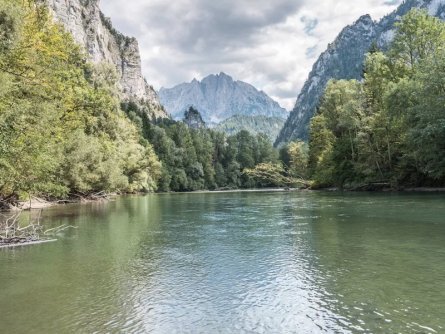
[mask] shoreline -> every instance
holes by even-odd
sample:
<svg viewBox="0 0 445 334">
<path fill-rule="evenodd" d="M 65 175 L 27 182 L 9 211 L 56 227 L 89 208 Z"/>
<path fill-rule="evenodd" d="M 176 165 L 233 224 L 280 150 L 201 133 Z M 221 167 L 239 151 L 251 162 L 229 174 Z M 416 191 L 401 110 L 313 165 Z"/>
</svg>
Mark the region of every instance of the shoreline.
<svg viewBox="0 0 445 334">
<path fill-rule="evenodd" d="M 83 198 L 79 198 L 61 199 L 52 201 L 48 201 L 44 199 L 35 197 L 30 201 L 20 201 L 15 205 L 10 204 L 8 209 L 0 210 L 0 212 L 18 212 L 25 211 L 42 210 L 57 206 L 72 204 L 79 204 L 96 203 L 100 202 L 107 201 L 114 197 L 123 196 L 123 195 L 114 194 L 110 194 L 105 198 L 90 199 Z"/>
<path fill-rule="evenodd" d="M 53 207 L 71 204 L 83 204 L 103 202 L 107 202 L 115 198 L 127 196 L 161 195 L 176 194 L 212 194 L 235 193 L 261 193 L 274 192 L 278 193 L 291 192 L 338 192 L 361 193 L 445 193 L 445 187 L 415 187 L 395 189 L 391 188 L 373 189 L 372 190 L 368 189 L 360 190 L 362 189 L 341 189 L 333 187 L 312 189 L 308 188 L 281 188 L 264 188 L 242 189 L 216 190 L 202 190 L 186 192 L 162 192 L 146 193 L 124 194 L 111 194 L 107 195 L 107 198 L 87 199 L 83 198 L 62 200 L 49 201 L 39 198 L 34 198 L 30 201 L 20 201 L 18 206 L 11 205 L 9 209 L 4 210 L 0 210 L 0 212 L 13 212 L 24 211 L 43 210 Z"/>
<path fill-rule="evenodd" d="M 390 188 L 372 189 L 359 190 L 361 189 L 344 189 L 343 191 L 347 192 L 366 193 L 421 193 L 443 193 L 445 192 L 445 188 L 443 187 L 412 187 L 408 188 L 402 188 L 396 189 Z M 331 187 L 331 191 L 342 191 L 338 189 L 336 189 L 332 190 L 332 188 Z M 319 189 L 322 190 L 330 190 L 328 189 Z"/>
<path fill-rule="evenodd" d="M 424 187 L 423 187 L 419 187 L 415 188 L 409 188 L 403 189 L 399 192 L 419 192 L 428 193 L 441 192 L 445 192 L 445 188 Z"/>
</svg>

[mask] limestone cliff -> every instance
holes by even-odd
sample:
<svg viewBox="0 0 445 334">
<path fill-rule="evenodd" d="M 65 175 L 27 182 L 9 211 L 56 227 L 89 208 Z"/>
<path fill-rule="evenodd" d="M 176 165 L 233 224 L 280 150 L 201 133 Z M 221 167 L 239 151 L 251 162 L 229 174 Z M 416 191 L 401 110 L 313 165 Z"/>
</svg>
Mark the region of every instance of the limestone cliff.
<svg viewBox="0 0 445 334">
<path fill-rule="evenodd" d="M 55 19 L 62 23 L 65 27 L 73 36 L 77 42 L 84 46 L 90 56 L 92 61 L 96 63 L 104 61 L 115 65 L 120 77 L 120 85 L 125 100 L 131 100 L 137 103 L 140 107 L 144 109 L 153 117 L 168 117 L 162 106 L 154 89 L 147 83 L 142 74 L 140 53 L 137 40 L 123 35 L 114 29 L 109 18 L 106 18 L 100 10 L 99 5 L 99 0 L 45 0 L 47 4 L 54 14 Z"/>
</svg>

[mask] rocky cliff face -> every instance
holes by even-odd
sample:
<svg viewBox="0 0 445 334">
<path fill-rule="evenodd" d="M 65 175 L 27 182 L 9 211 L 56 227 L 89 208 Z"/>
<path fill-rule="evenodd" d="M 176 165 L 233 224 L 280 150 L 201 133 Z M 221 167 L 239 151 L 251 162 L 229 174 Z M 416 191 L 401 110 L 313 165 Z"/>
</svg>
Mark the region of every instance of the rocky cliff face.
<svg viewBox="0 0 445 334">
<path fill-rule="evenodd" d="M 369 15 L 365 15 L 353 24 L 344 29 L 337 38 L 319 58 L 315 64 L 299 96 L 295 106 L 279 135 L 276 142 L 277 146 L 290 141 L 298 139 L 307 140 L 310 121 L 316 111 L 329 79 L 358 79 L 362 77 L 364 58 L 374 41 L 379 47 L 385 49 L 392 41 L 395 30 L 394 26 L 397 21 L 410 10 L 414 8 L 426 8 L 430 14 L 445 19 L 445 0 L 405 0 L 395 11 L 378 22 L 373 21 Z"/>
<path fill-rule="evenodd" d="M 115 65 L 120 77 L 120 82 L 121 90 L 125 99 L 134 101 L 142 108 L 149 112 L 152 117 L 168 117 L 161 105 L 158 97 L 155 91 L 145 80 L 142 74 L 141 65 L 141 61 L 137 39 L 124 36 L 113 28 L 111 21 L 102 14 L 99 7 L 99 0 L 45 0 L 50 9 L 52 10 L 56 19 L 63 24 L 68 31 L 71 32 L 76 41 L 85 47 L 93 62 L 107 62 Z"/>
<path fill-rule="evenodd" d="M 208 123 L 218 123 L 234 115 L 279 117 L 286 118 L 288 114 L 286 110 L 280 107 L 278 103 L 273 100 L 263 92 L 258 91 L 255 87 L 240 81 L 235 81 L 229 76 L 224 73 L 217 75 L 211 75 L 203 79 L 201 82 L 195 79 L 190 83 L 184 83 L 170 89 L 161 89 L 159 93 L 161 101 L 167 110 L 174 118 L 179 119 L 184 115 L 184 111 L 192 106 L 200 112 L 204 120 Z"/>
</svg>

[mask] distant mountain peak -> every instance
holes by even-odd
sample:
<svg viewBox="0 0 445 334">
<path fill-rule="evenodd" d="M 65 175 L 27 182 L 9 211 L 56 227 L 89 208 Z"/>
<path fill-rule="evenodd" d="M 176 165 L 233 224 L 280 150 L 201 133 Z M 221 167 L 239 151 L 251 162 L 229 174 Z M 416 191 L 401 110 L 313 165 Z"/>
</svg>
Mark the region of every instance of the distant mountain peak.
<svg viewBox="0 0 445 334">
<path fill-rule="evenodd" d="M 236 81 L 229 75 L 221 71 L 219 74 L 212 74 L 207 76 L 200 81 L 195 79 L 188 83 L 181 84 L 169 89 L 164 88 L 160 90 L 159 94 L 162 103 L 170 114 L 177 119 L 181 119 L 187 109 L 192 106 L 200 112 L 205 122 L 210 123 L 218 123 L 235 115 L 252 116 L 261 116 L 287 118 L 288 112 L 263 92 L 258 90 L 253 86 L 247 83 L 240 81 Z"/>
</svg>

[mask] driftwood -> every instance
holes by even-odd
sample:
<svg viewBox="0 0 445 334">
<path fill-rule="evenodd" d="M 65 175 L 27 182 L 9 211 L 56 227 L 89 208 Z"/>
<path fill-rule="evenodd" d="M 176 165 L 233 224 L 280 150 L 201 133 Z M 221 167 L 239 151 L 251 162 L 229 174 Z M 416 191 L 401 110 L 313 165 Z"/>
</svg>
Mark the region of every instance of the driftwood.
<svg viewBox="0 0 445 334">
<path fill-rule="evenodd" d="M 42 227 L 40 224 L 40 211 L 36 222 L 30 221 L 28 225 L 24 227 L 21 227 L 19 221 L 22 211 L 20 211 L 5 219 L 5 222 L 0 223 L 0 245 L 18 244 L 23 243 L 39 241 L 40 239 L 40 234 Z"/>
<path fill-rule="evenodd" d="M 40 224 L 41 214 L 42 210 L 39 210 L 37 217 L 33 218 L 31 215 L 27 226 L 22 227 L 20 223 L 20 218 L 22 214 L 22 209 L 20 211 L 8 217 L 2 215 L 4 219 L 0 219 L 0 248 L 5 247 L 29 244 L 36 244 L 50 241 L 54 241 L 54 239 L 48 239 L 47 236 L 57 234 L 64 230 L 71 228 L 77 228 L 69 225 L 64 225 L 54 228 L 44 230 L 42 225 Z"/>
</svg>

